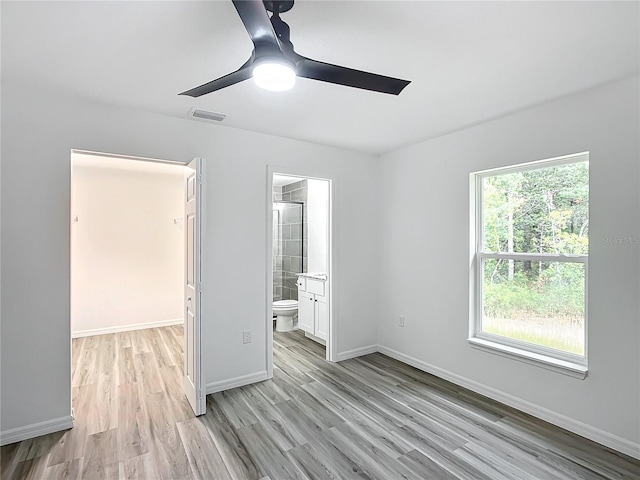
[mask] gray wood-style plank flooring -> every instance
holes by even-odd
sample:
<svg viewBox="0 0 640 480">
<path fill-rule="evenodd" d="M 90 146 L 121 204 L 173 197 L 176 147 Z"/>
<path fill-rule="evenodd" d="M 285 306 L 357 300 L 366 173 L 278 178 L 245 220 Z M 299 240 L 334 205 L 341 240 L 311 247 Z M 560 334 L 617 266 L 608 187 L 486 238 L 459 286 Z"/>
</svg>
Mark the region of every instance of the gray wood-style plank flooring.
<svg viewBox="0 0 640 480">
<path fill-rule="evenodd" d="M 640 479 L 640 462 L 377 353 L 335 364 L 324 362 L 325 348 L 305 338 L 302 332 L 274 333 L 274 376 L 271 380 L 207 396 L 207 414 L 195 419 L 182 392 L 183 327 L 169 327 L 74 339 L 72 383 L 76 421 L 73 429 L 1 447 L 2 479 L 271 479 L 478 479 L 489 480 L 514 479 Z"/>
</svg>

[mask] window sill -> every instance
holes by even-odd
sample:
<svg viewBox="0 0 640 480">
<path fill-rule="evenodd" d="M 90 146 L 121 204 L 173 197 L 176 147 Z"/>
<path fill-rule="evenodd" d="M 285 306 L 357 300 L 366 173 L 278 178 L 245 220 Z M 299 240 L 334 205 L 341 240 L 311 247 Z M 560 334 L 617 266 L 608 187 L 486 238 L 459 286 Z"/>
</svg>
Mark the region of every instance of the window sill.
<svg viewBox="0 0 640 480">
<path fill-rule="evenodd" d="M 510 358 L 576 378 L 581 379 L 587 378 L 588 370 L 586 366 L 536 353 L 509 346 L 483 339 L 473 337 L 468 339 L 469 344 L 474 348 L 505 357 Z"/>
</svg>

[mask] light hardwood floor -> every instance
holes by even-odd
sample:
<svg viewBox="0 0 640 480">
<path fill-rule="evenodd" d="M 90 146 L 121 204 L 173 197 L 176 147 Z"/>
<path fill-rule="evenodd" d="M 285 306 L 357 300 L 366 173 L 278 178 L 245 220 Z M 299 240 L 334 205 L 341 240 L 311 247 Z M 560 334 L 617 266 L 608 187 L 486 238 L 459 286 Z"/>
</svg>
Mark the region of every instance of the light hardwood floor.
<svg viewBox="0 0 640 480">
<path fill-rule="evenodd" d="M 171 479 L 298 479 L 313 478 L 348 479 L 529 479 L 640 479 L 640 462 L 376 353 L 332 365 L 324 361 L 324 348 L 304 337 L 301 332 L 274 333 L 274 379 L 208 396 L 206 415 L 194 418 L 182 392 L 182 327 L 167 327 L 77 339 L 73 342 L 73 402 L 76 413 L 76 426 L 69 430 L 2 447 L 2 478 Z"/>
</svg>

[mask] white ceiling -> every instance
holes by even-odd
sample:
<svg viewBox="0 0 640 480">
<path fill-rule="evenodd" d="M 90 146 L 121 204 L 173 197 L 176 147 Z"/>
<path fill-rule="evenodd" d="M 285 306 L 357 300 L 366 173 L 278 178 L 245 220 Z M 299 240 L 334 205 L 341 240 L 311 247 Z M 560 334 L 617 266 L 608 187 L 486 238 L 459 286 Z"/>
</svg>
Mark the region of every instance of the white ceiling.
<svg viewBox="0 0 640 480">
<path fill-rule="evenodd" d="M 299 78 L 294 90 L 280 94 L 257 89 L 251 80 L 196 99 L 176 94 L 236 70 L 250 56 L 252 45 L 230 1 L 171 2 L 2 2 L 2 75 L 36 87 L 71 92 L 92 100 L 185 118 L 192 106 L 228 114 L 223 125 L 378 154 L 431 138 L 590 87 L 635 74 L 639 71 L 639 2 L 543 2 L 297 1 L 293 9 L 281 17 L 291 26 L 291 39 L 298 53 L 319 60 L 411 80 L 411 84 L 397 97 Z"/>
<path fill-rule="evenodd" d="M 72 155 L 72 163 L 73 167 L 81 167 L 105 169 L 114 169 L 140 172 L 164 174 L 184 176 L 185 172 L 185 166 L 177 164 L 168 163 L 164 161 L 160 160 L 155 161 L 151 159 L 138 159 L 112 156 L 108 155 L 98 155 L 74 152 Z"/>
<path fill-rule="evenodd" d="M 294 177 L 276 174 L 274 174 L 273 177 L 273 186 L 277 186 L 279 187 L 291 184 L 303 180 L 303 178 L 299 177 Z"/>
</svg>

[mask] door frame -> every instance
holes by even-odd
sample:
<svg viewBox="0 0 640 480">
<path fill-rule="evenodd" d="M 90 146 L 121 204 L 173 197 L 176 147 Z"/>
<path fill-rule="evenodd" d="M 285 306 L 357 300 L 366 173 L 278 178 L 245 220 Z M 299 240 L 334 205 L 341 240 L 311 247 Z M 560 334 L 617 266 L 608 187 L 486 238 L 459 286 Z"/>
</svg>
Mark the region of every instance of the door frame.
<svg viewBox="0 0 640 480">
<path fill-rule="evenodd" d="M 338 318 L 336 308 L 337 303 L 336 299 L 338 282 L 335 274 L 337 270 L 336 227 L 336 214 L 335 199 L 337 188 L 337 181 L 334 175 L 324 172 L 320 172 L 303 168 L 267 165 L 265 214 L 266 232 L 266 268 L 265 272 L 266 280 L 265 316 L 266 340 L 266 364 L 267 378 L 273 378 L 273 323 L 267 320 L 273 317 L 273 223 L 272 219 L 273 187 L 273 175 L 277 174 L 298 177 L 302 179 L 314 179 L 328 181 L 329 190 L 328 227 L 327 277 L 329 281 L 329 300 L 328 308 L 329 316 L 326 352 L 326 361 L 337 362 Z"/>
<path fill-rule="evenodd" d="M 195 158 L 191 158 L 183 161 L 169 160 L 109 153 L 80 149 L 71 149 L 69 158 L 70 166 L 69 172 L 70 178 L 69 187 L 70 191 L 69 200 L 69 218 L 71 218 L 72 212 L 73 162 L 73 154 L 83 154 L 100 157 L 107 157 L 127 160 L 176 165 L 187 167 Z M 205 241 L 206 224 L 204 220 L 206 217 L 205 178 L 206 163 L 204 157 L 196 157 L 198 160 L 200 181 L 197 190 L 198 199 L 200 206 L 200 249 L 195 252 L 199 266 L 200 282 L 200 299 L 202 298 L 203 256 Z M 201 397 L 202 405 L 206 405 L 205 380 L 202 358 L 202 310 L 202 301 L 199 303 L 200 328 L 196 329 L 196 343 L 200 346 L 195 357 L 196 368 L 199 372 L 198 381 L 199 398 Z M 72 225 L 70 221 L 69 226 L 69 271 L 70 311 L 72 306 L 71 297 L 71 279 L 72 245 Z M 71 328 L 69 328 L 69 359 L 71 368 L 73 368 L 72 349 L 72 335 Z M 70 411 L 74 417 L 71 370 L 70 369 L 69 386 L 71 393 L 70 400 L 71 404 Z M 71 312 L 69 318 L 69 325 L 71 325 Z M 183 358 L 183 366 L 187 359 Z"/>
</svg>

